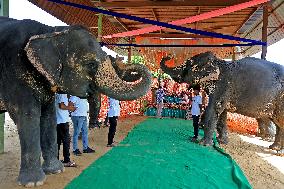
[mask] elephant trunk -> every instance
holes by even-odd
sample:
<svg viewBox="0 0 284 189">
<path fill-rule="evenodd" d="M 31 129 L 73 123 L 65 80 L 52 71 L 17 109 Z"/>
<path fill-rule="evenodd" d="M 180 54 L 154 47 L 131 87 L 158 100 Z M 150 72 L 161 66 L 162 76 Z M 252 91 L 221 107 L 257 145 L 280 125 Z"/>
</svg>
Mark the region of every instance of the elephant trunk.
<svg viewBox="0 0 284 189">
<path fill-rule="evenodd" d="M 118 100 L 133 100 L 138 98 L 146 94 L 148 91 L 151 85 L 151 74 L 147 68 L 143 65 L 133 65 L 133 70 L 137 71 L 141 76 L 140 80 L 136 80 L 138 81 L 134 83 L 136 84 L 131 83 L 127 83 L 127 81 L 121 79 L 114 68 L 109 57 L 107 57 L 105 61 L 100 64 L 94 80 L 97 87 L 100 92 L 107 95 L 108 96 Z"/>
<path fill-rule="evenodd" d="M 185 70 L 186 66 L 186 64 L 184 63 L 179 66 L 171 68 L 166 65 L 165 62 L 171 59 L 171 58 L 167 56 L 168 57 L 163 57 L 160 63 L 160 67 L 165 73 L 169 74 L 172 78 L 173 79 L 177 82 L 182 82 L 182 80 L 181 76 L 183 75 L 183 71 Z"/>
<path fill-rule="evenodd" d="M 124 64 L 122 61 L 121 57 L 114 58 L 110 56 L 109 57 L 111 60 L 113 66 L 118 76 L 123 80 L 127 82 L 134 82 L 138 80 L 142 77 L 141 73 L 137 72 L 137 66 L 132 64 Z"/>
</svg>

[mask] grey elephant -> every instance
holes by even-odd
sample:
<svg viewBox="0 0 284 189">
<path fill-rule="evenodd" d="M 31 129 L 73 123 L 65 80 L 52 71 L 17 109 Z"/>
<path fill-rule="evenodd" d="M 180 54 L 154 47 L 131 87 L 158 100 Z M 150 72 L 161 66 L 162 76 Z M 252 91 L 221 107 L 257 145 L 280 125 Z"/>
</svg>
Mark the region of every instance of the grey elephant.
<svg viewBox="0 0 284 189">
<path fill-rule="evenodd" d="M 111 56 L 108 57 L 111 59 L 112 65 L 116 72 L 119 77 L 123 80 L 129 82 L 134 82 L 138 80 L 142 77 L 141 73 L 137 72 L 137 66 L 139 67 L 142 65 L 124 64 L 123 61 L 123 57 L 118 57 L 118 56 L 115 58 Z M 101 94 L 98 92 L 94 93 L 88 97 L 89 107 L 89 128 L 93 128 L 98 127 L 100 128 L 100 124 L 98 120 L 101 106 Z"/>
<path fill-rule="evenodd" d="M 56 124 L 55 119 L 54 92 L 70 94 L 84 98 L 94 94 L 101 93 L 119 100 L 133 100 L 147 93 L 151 83 L 151 75 L 148 69 L 142 65 L 132 66 L 131 69 L 136 71 L 141 76 L 138 81 L 133 84 L 123 80 L 123 76 L 117 74 L 112 64 L 112 61 L 101 48 L 99 44 L 89 31 L 85 28 L 81 26 L 59 27 L 53 27 L 47 26 L 32 20 L 17 20 L 4 17 L 0 17 L 0 69 L 0 88 L 1 110 L 7 110 L 18 128 L 21 148 L 21 164 L 18 179 L 19 184 L 27 186 L 34 186 L 43 184 L 46 174 L 58 173 L 63 171 L 63 165 L 57 158 Z M 44 160 L 41 165 L 41 154 Z"/>
<path fill-rule="evenodd" d="M 172 77 L 177 82 L 199 83 L 209 91 L 209 104 L 205 112 L 204 145 L 211 145 L 214 130 L 217 129 L 220 141 L 227 142 L 227 127 L 226 123 L 227 117 L 227 112 L 235 112 L 247 116 L 256 118 L 259 120 L 270 120 L 276 125 L 277 129 L 274 143 L 269 147 L 278 150 L 283 149 L 284 139 L 283 131 L 284 127 L 284 67 L 278 64 L 255 58 L 245 58 L 232 62 L 227 62 L 217 58 L 212 52 L 206 52 L 194 56 L 186 61 L 178 67 L 172 68 L 166 66 L 164 62 L 172 58 L 170 57 L 164 57 L 161 61 L 161 69 Z"/>
</svg>

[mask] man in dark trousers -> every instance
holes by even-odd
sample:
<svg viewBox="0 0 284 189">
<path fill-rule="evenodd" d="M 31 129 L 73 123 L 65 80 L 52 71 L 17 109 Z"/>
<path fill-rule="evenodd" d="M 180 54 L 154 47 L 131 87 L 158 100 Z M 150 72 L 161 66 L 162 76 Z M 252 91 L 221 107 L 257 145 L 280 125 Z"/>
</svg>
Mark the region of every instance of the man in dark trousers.
<svg viewBox="0 0 284 189">
<path fill-rule="evenodd" d="M 67 94 L 56 94 L 55 105 L 56 109 L 57 127 L 57 133 L 58 153 L 58 160 L 59 158 L 59 152 L 61 143 L 63 143 L 63 154 L 64 160 L 62 161 L 65 167 L 76 167 L 76 164 L 70 160 L 70 151 L 69 153 L 70 147 L 70 143 L 69 124 L 69 120 L 70 120 L 68 111 L 72 111 L 71 112 L 75 110 L 74 106 L 69 105 L 68 101 Z"/>
<path fill-rule="evenodd" d="M 201 114 L 202 106 L 202 98 L 200 94 L 200 87 L 201 86 L 197 85 L 193 87 L 194 93 L 194 97 L 192 99 L 192 105 L 191 112 L 193 120 L 194 134 L 194 135 L 191 140 L 194 142 L 196 142 L 198 140 L 199 124 L 199 119 Z"/>
<path fill-rule="evenodd" d="M 117 123 L 118 116 L 120 116 L 120 105 L 118 100 L 111 98 L 109 98 L 109 108 L 108 115 L 107 115 L 109 119 L 109 124 L 110 124 L 109 128 L 108 139 L 107 147 L 114 147 L 113 140 L 115 135 Z"/>
</svg>

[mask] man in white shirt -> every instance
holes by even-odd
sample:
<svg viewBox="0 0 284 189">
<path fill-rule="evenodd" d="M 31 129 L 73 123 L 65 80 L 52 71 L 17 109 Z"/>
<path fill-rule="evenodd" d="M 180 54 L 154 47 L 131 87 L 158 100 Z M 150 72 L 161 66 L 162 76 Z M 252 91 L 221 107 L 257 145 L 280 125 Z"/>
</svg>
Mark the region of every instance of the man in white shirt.
<svg viewBox="0 0 284 189">
<path fill-rule="evenodd" d="M 194 134 L 193 138 L 192 136 L 192 140 L 193 142 L 197 141 L 198 137 L 199 127 L 199 118 L 201 113 L 202 107 L 202 98 L 199 93 L 200 93 L 200 87 L 201 86 L 197 85 L 193 87 L 194 93 L 194 97 L 192 99 L 192 105 L 191 112 L 193 120 Z"/>
<path fill-rule="evenodd" d="M 109 98 L 109 108 L 108 115 L 109 121 L 110 127 L 109 125 L 108 142 L 107 147 L 113 147 L 113 139 L 115 135 L 117 123 L 118 116 L 120 116 L 120 105 L 118 100 L 111 98 Z"/>
<path fill-rule="evenodd" d="M 57 123 L 57 133 L 58 153 L 58 160 L 59 158 L 59 154 L 61 142 L 63 143 L 63 156 L 64 158 L 63 163 L 65 167 L 74 167 L 76 166 L 75 162 L 70 161 L 70 151 L 69 153 L 70 147 L 70 143 L 69 124 L 69 112 L 67 111 L 74 111 L 75 107 L 68 105 L 68 101 L 67 94 L 56 94 L 55 97 L 55 104 Z"/>
<path fill-rule="evenodd" d="M 81 98 L 75 96 L 71 96 L 70 99 L 70 104 L 74 106 L 77 109 L 71 113 L 71 117 L 73 124 L 74 129 L 73 138 L 73 154 L 77 156 L 79 156 L 82 154 L 78 147 L 78 137 L 80 133 L 81 130 L 82 132 L 82 137 L 83 149 L 83 153 L 94 153 L 95 151 L 88 146 L 88 137 L 87 118 L 88 115 L 87 115 L 89 107 L 87 99 L 79 99 Z"/>
</svg>

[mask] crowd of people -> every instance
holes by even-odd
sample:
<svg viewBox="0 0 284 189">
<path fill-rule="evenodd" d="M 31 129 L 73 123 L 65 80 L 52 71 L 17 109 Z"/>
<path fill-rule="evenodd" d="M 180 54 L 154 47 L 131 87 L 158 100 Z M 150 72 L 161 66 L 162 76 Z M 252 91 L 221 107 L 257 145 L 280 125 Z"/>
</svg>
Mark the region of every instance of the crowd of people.
<svg viewBox="0 0 284 189">
<path fill-rule="evenodd" d="M 88 139 L 88 119 L 89 105 L 87 99 L 82 99 L 76 96 L 69 96 L 66 94 L 56 94 L 55 102 L 57 129 L 58 156 L 59 160 L 60 149 L 61 143 L 63 146 L 63 158 L 62 162 L 65 167 L 77 167 L 76 163 L 70 159 L 70 147 L 71 139 L 69 131 L 69 127 L 70 115 L 72 121 L 74 130 L 72 139 L 73 145 L 73 155 L 80 156 L 84 153 L 93 153 L 96 151 L 89 146 Z M 109 109 L 106 120 L 108 120 L 109 124 L 108 142 L 106 146 L 109 147 L 114 147 L 113 140 L 116 132 L 117 120 L 120 114 L 120 105 L 118 100 L 110 98 L 108 98 L 109 102 Z M 78 139 L 81 132 L 82 136 L 82 153 L 80 150 L 78 144 Z"/>
<path fill-rule="evenodd" d="M 188 87 L 187 90 L 185 90 L 180 92 L 179 95 L 181 99 L 181 103 L 189 105 L 188 106 L 188 107 L 185 119 L 193 119 L 194 135 L 191 139 L 191 141 L 195 142 L 198 140 L 199 126 L 200 128 L 201 117 L 204 113 L 204 110 L 208 103 L 208 99 L 207 95 L 203 89 L 198 85 Z M 164 106 L 165 98 L 165 97 L 167 93 L 165 88 L 164 90 L 164 82 L 162 81 L 158 83 L 158 88 L 156 91 L 156 102 L 157 112 L 156 117 L 160 119 L 162 119 L 162 118 L 161 114 Z"/>
<path fill-rule="evenodd" d="M 66 94 L 56 94 L 55 102 L 57 123 L 57 132 L 58 154 L 58 160 L 59 158 L 61 144 L 63 144 L 63 158 L 62 162 L 65 167 L 75 167 L 77 166 L 75 162 L 71 161 L 70 156 L 70 149 L 71 137 L 69 131 L 69 123 L 72 119 L 73 126 L 72 147 L 73 155 L 80 156 L 84 153 L 93 153 L 96 151 L 89 146 L 88 135 L 88 119 L 89 105 L 87 99 L 82 99 L 76 96 L 70 96 Z M 206 95 L 198 85 L 196 85 L 180 92 L 179 95 L 182 104 L 188 104 L 188 107 L 186 119 L 193 119 L 194 135 L 191 140 L 196 142 L 198 139 L 198 134 L 200 118 L 206 105 L 205 102 Z M 114 138 L 116 131 L 118 117 L 120 116 L 120 102 L 117 100 L 112 98 L 108 98 L 108 111 L 104 124 L 109 127 L 106 147 L 114 147 Z M 156 92 L 156 96 L 157 118 L 162 119 L 162 115 L 161 114 L 164 106 L 165 98 L 168 92 L 164 87 L 165 82 L 159 82 Z M 82 144 L 82 150 L 79 149 L 78 140 L 81 132 Z"/>
</svg>

